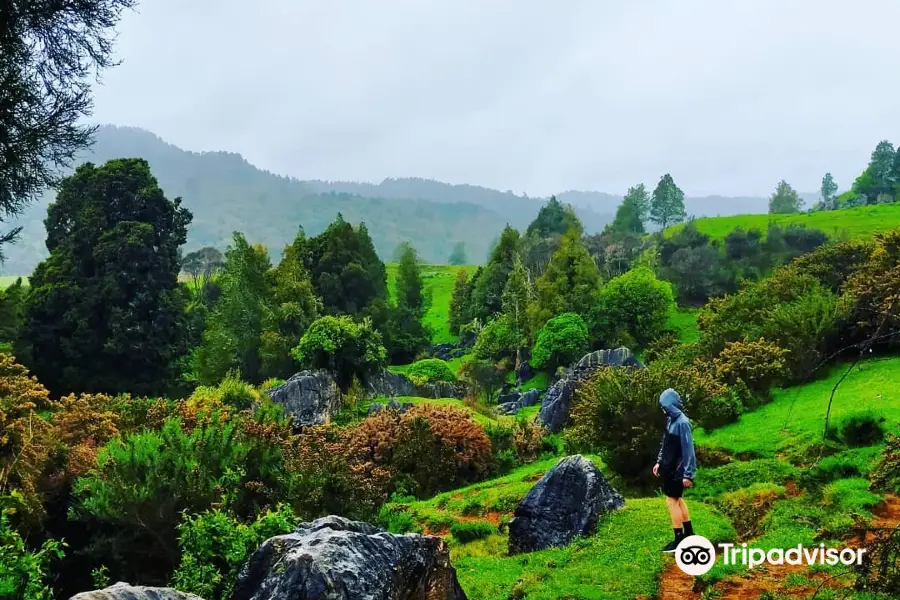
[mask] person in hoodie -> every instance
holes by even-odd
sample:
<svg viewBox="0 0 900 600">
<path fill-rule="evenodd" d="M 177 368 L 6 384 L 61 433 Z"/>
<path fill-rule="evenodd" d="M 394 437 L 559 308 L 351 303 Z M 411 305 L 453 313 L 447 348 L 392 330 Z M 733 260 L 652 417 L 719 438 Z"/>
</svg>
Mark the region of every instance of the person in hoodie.
<svg viewBox="0 0 900 600">
<path fill-rule="evenodd" d="M 659 398 L 659 403 L 668 418 L 661 446 L 653 471 L 653 475 L 660 478 L 674 532 L 674 539 L 663 548 L 663 552 L 674 553 L 681 540 L 694 534 L 688 509 L 682 497 L 685 488 L 691 487 L 696 473 L 696 461 L 691 427 L 688 419 L 684 412 L 679 394 L 671 388 L 663 391 Z"/>
</svg>

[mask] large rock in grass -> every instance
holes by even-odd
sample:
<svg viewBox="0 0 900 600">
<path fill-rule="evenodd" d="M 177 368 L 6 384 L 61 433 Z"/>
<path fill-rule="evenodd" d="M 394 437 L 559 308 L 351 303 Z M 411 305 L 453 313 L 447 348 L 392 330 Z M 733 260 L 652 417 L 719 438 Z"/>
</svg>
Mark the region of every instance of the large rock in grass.
<svg viewBox="0 0 900 600">
<path fill-rule="evenodd" d="M 598 468 L 588 459 L 579 454 L 562 458 L 529 492 L 515 510 L 514 517 L 509 526 L 509 553 L 514 554 L 567 545 L 573 538 L 593 532 L 599 519 L 605 514 L 624 506 L 624 499 L 607 481 Z"/>
<path fill-rule="evenodd" d="M 123 582 L 119 582 L 111 586 L 103 589 L 84 592 L 74 596 L 69 600 L 203 600 L 198 596 L 181 592 L 171 588 L 132 586 Z"/>
<path fill-rule="evenodd" d="M 587 354 L 574 365 L 548 389 L 544 396 L 538 419 L 549 431 L 556 433 L 568 424 L 573 398 L 578 385 L 586 379 L 597 369 L 601 367 L 621 367 L 642 368 L 643 366 L 628 348 L 622 348 L 600 350 Z"/>
<path fill-rule="evenodd" d="M 504 402 L 497 405 L 497 412 L 504 415 L 513 415 L 523 408 L 535 405 L 540 401 L 540 392 L 536 389 L 532 389 L 520 394 L 517 392 L 514 400 Z"/>
<path fill-rule="evenodd" d="M 368 524 L 333 516 L 300 525 L 293 533 L 269 539 L 254 553 L 241 569 L 231 600 L 465 600 L 465 595 L 458 583 L 455 570 L 451 565 L 447 545 L 439 538 L 415 534 L 395 535 Z"/>
<path fill-rule="evenodd" d="M 286 414 L 294 416 L 295 424 L 304 426 L 326 424 L 341 410 L 343 403 L 343 397 L 340 389 L 331 374 L 326 371 L 303 371 L 294 375 L 283 384 L 272 389 L 267 392 L 273 402 L 282 406 Z"/>
<path fill-rule="evenodd" d="M 418 387 L 407 375 L 393 372 L 388 369 L 383 369 L 367 377 L 366 390 L 370 396 L 382 396 L 386 397 L 403 396 L 413 396 L 429 398 L 460 398 L 460 393 L 453 384 L 446 382 L 427 383 Z"/>
</svg>

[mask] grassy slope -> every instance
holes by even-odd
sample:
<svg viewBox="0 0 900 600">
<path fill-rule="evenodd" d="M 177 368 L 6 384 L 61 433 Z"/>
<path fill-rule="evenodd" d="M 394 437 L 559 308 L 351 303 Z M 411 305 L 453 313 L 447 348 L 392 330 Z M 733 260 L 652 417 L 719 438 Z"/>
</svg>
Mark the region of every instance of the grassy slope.
<svg viewBox="0 0 900 600">
<path fill-rule="evenodd" d="M 769 223 L 773 222 L 783 226 L 790 224 L 801 224 L 811 228 L 821 229 L 831 236 L 846 236 L 850 238 L 870 238 L 875 232 L 882 232 L 900 226 L 900 204 L 886 204 L 822 212 L 793 214 L 789 215 L 746 215 L 700 218 L 694 221 L 700 231 L 709 235 L 715 239 L 722 239 L 738 225 L 746 229 L 756 228 L 765 233 Z M 667 229 L 664 235 L 669 236 L 684 225 L 677 225 Z"/>
<path fill-rule="evenodd" d="M 595 535 L 577 540 L 566 548 L 552 549 L 516 556 L 507 556 L 507 535 L 499 533 L 464 545 L 451 540 L 453 562 L 463 587 L 470 598 L 482 600 L 506 600 L 517 589 L 523 598 L 547 600 L 563 598 L 596 599 L 631 599 L 639 595 L 650 596 L 656 593 L 658 576 L 664 565 L 664 555 L 658 551 L 671 535 L 661 498 L 626 499 L 626 508 L 603 518 Z M 508 522 L 516 506 L 534 484 L 559 459 L 551 458 L 518 468 L 508 475 L 440 495 L 428 500 L 409 504 L 406 510 L 422 528 L 432 533 L 444 535 L 454 521 L 487 520 L 493 523 Z M 734 532 L 727 520 L 708 505 L 696 502 L 691 505 L 696 519 L 704 521 L 706 534 L 717 540 L 733 539 Z M 599 459 L 590 457 L 603 469 Z"/>
<path fill-rule="evenodd" d="M 742 416 L 739 422 L 707 434 L 698 430 L 695 439 L 699 445 L 720 448 L 733 453 L 751 453 L 762 456 L 773 456 L 790 448 L 801 448 L 821 439 L 826 411 L 832 388 L 846 367 L 836 367 L 824 378 L 802 386 L 774 391 L 772 402 Z M 900 422 L 900 403 L 896 399 L 897 383 L 900 379 L 900 358 L 874 360 L 860 364 L 843 382 L 836 393 L 832 410 L 832 423 L 838 423 L 849 414 L 870 409 L 886 417 L 888 429 L 895 429 Z"/>
<path fill-rule="evenodd" d="M 477 266 L 422 265 L 421 271 L 426 292 L 431 294 L 431 306 L 425 317 L 425 323 L 434 331 L 433 338 L 434 343 L 443 343 L 455 341 L 456 337 L 449 332 L 449 313 L 450 303 L 454 286 L 459 269 L 464 269 L 471 275 Z M 395 297 L 395 288 L 397 272 L 397 263 L 388 263 L 387 268 L 389 293 L 392 299 Z"/>
</svg>

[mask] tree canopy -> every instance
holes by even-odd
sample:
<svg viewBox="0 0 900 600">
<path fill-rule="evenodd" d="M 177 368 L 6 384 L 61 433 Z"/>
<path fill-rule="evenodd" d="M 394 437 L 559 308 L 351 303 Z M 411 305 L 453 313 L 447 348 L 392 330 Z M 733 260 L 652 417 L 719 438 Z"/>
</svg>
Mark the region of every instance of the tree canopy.
<svg viewBox="0 0 900 600">
<path fill-rule="evenodd" d="M 180 266 L 179 247 L 184 243 L 192 214 L 180 206 L 180 199 L 166 199 L 144 159 L 118 159 L 99 167 L 87 162 L 61 182 L 56 200 L 50 207 L 46 221 L 48 257 L 33 273 L 25 308 L 25 319 L 20 347 L 27 364 L 53 392 L 109 392 L 160 393 L 170 383 L 176 358 L 186 351 L 183 342 L 183 297 L 177 283 Z"/>
<path fill-rule="evenodd" d="M 774 214 L 777 213 L 798 213 L 802 205 L 802 201 L 797 192 L 785 181 L 783 180 L 778 183 L 775 191 L 769 201 L 769 212 Z"/>
<path fill-rule="evenodd" d="M 684 202 L 684 193 L 675 183 L 671 175 L 667 173 L 663 175 L 652 194 L 650 206 L 650 220 L 657 224 L 663 230 L 670 225 L 684 221 L 686 217 Z"/>
</svg>

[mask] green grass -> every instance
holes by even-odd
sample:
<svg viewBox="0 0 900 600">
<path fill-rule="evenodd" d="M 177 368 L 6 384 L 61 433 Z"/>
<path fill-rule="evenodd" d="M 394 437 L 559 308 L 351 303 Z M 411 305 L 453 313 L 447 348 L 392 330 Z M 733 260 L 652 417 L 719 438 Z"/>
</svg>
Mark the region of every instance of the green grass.
<svg viewBox="0 0 900 600">
<path fill-rule="evenodd" d="M 871 238 L 875 232 L 883 232 L 900 226 L 900 204 L 885 204 L 830 211 L 781 215 L 762 214 L 699 218 L 694 221 L 699 231 L 708 235 L 714 239 L 722 239 L 736 227 L 740 226 L 745 229 L 756 228 L 765 233 L 770 222 L 785 226 L 792 224 L 805 225 L 810 228 L 820 229 L 833 237 L 846 237 L 850 239 Z M 683 227 L 683 224 L 667 228 L 664 234 L 667 238 Z"/>
<path fill-rule="evenodd" d="M 697 322 L 698 309 L 682 308 L 675 308 L 669 313 L 668 326 L 676 332 L 681 343 L 686 344 L 692 343 L 699 340 L 700 334 Z"/>
<path fill-rule="evenodd" d="M 425 290 L 431 297 L 431 305 L 425 316 L 425 324 L 433 330 L 433 343 L 445 343 L 454 341 L 458 338 L 451 334 L 449 328 L 449 311 L 452 294 L 458 271 L 463 268 L 471 275 L 477 267 L 472 265 L 462 266 L 440 265 L 421 265 L 421 273 Z M 395 299 L 397 270 L 398 265 L 394 263 L 386 264 L 388 279 L 388 289 L 391 299 Z"/>
<path fill-rule="evenodd" d="M 742 416 L 739 422 L 716 430 L 708 434 L 697 429 L 694 439 L 698 445 L 722 449 L 732 453 L 748 453 L 759 456 L 770 456 L 798 451 L 822 440 L 825 416 L 831 389 L 847 367 L 839 365 L 832 369 L 827 377 L 801 386 L 775 390 L 772 402 Z M 870 410 L 886 418 L 887 430 L 895 429 L 900 423 L 900 402 L 896 401 L 897 383 L 900 379 L 900 358 L 871 360 L 861 363 L 843 382 L 836 393 L 832 409 L 831 423 L 837 423 L 850 414 Z"/>
<path fill-rule="evenodd" d="M 595 534 L 576 540 L 565 548 L 551 549 L 515 556 L 507 556 L 507 534 L 497 533 L 465 544 L 450 538 L 450 533 L 456 524 L 464 522 L 508 523 L 516 506 L 545 472 L 558 462 L 558 457 L 520 467 L 505 476 L 438 495 L 431 499 L 392 507 L 413 517 L 408 522 L 416 528 L 445 536 L 450 540 L 452 559 L 462 586 L 468 597 L 484 600 L 505 600 L 510 597 L 547 600 L 563 598 L 596 599 L 630 599 L 640 595 L 651 597 L 656 593 L 658 577 L 666 560 L 659 549 L 672 536 L 662 498 L 627 499 L 625 508 L 602 518 Z M 693 501 L 691 508 L 695 521 L 704 523 L 704 534 L 716 541 L 734 540 L 735 532 L 727 520 L 710 505 Z M 592 455 L 592 459 L 603 470 L 602 462 Z"/>
</svg>

